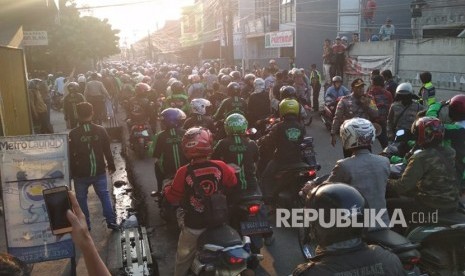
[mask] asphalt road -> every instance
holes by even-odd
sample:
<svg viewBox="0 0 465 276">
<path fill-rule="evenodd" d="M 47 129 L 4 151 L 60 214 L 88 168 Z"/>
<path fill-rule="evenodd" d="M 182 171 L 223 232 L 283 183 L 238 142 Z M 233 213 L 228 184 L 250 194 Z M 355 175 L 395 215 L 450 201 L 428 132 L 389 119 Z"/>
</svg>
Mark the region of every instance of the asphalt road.
<svg viewBox="0 0 465 276">
<path fill-rule="evenodd" d="M 156 188 L 156 181 L 153 166 L 154 161 L 151 157 L 143 160 L 133 159 L 132 165 L 134 174 L 135 185 L 139 186 L 145 198 L 146 208 L 146 225 L 153 230 L 151 237 L 152 250 L 158 262 L 160 271 L 160 275 L 172 275 L 177 242 L 178 233 L 167 225 L 159 216 L 159 212 L 158 207 L 150 196 L 150 192 Z M 275 242 L 270 246 L 264 246 L 261 252 L 265 257 L 257 271 L 257 275 L 289 275 L 298 264 L 304 262 L 299 246 L 298 242 L 296 229 L 274 228 Z M 317 114 L 314 112 L 312 125 L 307 128 L 307 136 L 313 136 L 317 160 L 321 164 L 321 169 L 317 175 L 323 175 L 329 173 L 337 160 L 343 157 L 341 144 L 339 140 L 336 146 L 332 147 L 330 143 L 330 136 Z M 379 152 L 381 149 L 378 142 L 375 140 L 374 152 Z M 128 156 L 132 156 L 131 151 Z"/>
</svg>

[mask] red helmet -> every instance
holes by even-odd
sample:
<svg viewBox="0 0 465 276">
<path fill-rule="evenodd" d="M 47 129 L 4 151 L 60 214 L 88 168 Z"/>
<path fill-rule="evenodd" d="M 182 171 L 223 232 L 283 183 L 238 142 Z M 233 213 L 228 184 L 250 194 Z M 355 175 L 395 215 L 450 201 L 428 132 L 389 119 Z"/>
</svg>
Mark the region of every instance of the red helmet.
<svg viewBox="0 0 465 276">
<path fill-rule="evenodd" d="M 209 156 L 213 151 L 212 143 L 213 139 L 211 132 L 206 128 L 193 127 L 187 130 L 182 139 L 182 148 L 186 158 L 191 159 L 205 157 Z"/>
<path fill-rule="evenodd" d="M 417 144 L 422 147 L 432 145 L 436 145 L 442 142 L 444 135 L 444 127 L 440 120 L 436 118 L 432 117 L 423 117 L 416 120 L 412 126 L 411 132 L 415 135 Z"/>
<path fill-rule="evenodd" d="M 137 95 L 141 95 L 146 93 L 150 91 L 151 89 L 151 88 L 148 84 L 141 82 L 142 83 L 137 83 L 135 87 L 135 94 Z"/>
<path fill-rule="evenodd" d="M 461 94 L 462 95 L 457 95 L 453 97 L 450 101 L 449 106 L 449 117 L 454 121 L 461 121 L 465 120 L 465 95 Z"/>
</svg>

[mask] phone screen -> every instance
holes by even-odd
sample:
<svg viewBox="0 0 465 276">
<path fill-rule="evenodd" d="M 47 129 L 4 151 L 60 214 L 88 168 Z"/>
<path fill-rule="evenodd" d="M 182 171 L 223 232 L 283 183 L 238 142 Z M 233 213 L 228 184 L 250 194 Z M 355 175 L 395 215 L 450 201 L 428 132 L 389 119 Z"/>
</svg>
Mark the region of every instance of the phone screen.
<svg viewBox="0 0 465 276">
<path fill-rule="evenodd" d="M 67 218 L 66 214 L 68 209 L 72 209 L 69 201 L 68 194 L 67 190 L 62 190 L 62 191 L 50 193 L 44 193 L 44 198 L 49 217 L 50 223 L 53 231 L 54 230 L 72 227 Z"/>
</svg>

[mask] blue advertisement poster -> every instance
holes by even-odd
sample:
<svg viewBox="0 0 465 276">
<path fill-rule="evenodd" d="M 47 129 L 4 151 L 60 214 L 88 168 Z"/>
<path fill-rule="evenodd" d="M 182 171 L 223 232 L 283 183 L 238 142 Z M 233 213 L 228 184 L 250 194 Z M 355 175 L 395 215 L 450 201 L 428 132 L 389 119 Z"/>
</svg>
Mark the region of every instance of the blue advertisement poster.
<svg viewBox="0 0 465 276">
<path fill-rule="evenodd" d="M 0 138 L 0 164 L 5 218 L 7 249 L 9 253 L 28 263 L 33 263 L 53 260 L 74 257 L 74 247 L 69 233 L 62 236 L 56 236 L 52 234 L 48 217 L 42 193 L 44 189 L 65 185 L 69 187 L 68 138 L 67 134 L 53 134 L 51 135 L 41 135 L 6 137 Z"/>
</svg>

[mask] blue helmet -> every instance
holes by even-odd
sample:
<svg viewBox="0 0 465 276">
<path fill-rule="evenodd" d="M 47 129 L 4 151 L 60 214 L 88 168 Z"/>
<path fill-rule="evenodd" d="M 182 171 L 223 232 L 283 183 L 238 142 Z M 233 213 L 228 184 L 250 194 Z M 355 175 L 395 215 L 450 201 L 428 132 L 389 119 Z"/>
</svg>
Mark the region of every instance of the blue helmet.
<svg viewBox="0 0 465 276">
<path fill-rule="evenodd" d="M 177 108 L 167 108 L 161 112 L 162 120 L 163 124 L 168 128 L 172 128 L 180 126 L 182 123 L 186 118 L 186 114 L 181 110 Z"/>
<path fill-rule="evenodd" d="M 379 41 L 380 40 L 378 36 L 376 35 L 374 35 L 371 37 L 371 41 Z"/>
</svg>

